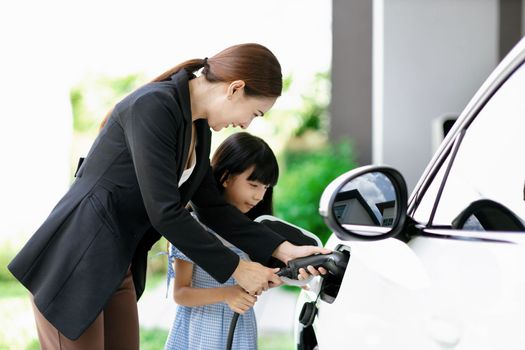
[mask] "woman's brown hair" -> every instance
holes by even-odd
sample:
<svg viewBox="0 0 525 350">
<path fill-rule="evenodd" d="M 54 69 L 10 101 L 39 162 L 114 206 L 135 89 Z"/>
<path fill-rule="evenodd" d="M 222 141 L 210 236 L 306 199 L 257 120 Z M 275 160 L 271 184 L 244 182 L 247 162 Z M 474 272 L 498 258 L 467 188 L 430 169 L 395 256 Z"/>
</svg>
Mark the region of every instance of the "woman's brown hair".
<svg viewBox="0 0 525 350">
<path fill-rule="evenodd" d="M 202 68 L 202 74 L 208 82 L 231 82 L 237 80 L 243 80 L 245 84 L 244 90 L 246 95 L 254 97 L 277 97 L 281 95 L 282 89 L 282 76 L 280 64 L 277 59 L 271 51 L 262 45 L 254 43 L 246 43 L 232 46 L 209 58 L 187 60 L 168 70 L 151 81 L 158 82 L 169 80 L 172 75 L 185 68 L 190 74 Z M 101 128 L 104 126 L 112 111 L 110 110 L 101 124 Z"/>
</svg>

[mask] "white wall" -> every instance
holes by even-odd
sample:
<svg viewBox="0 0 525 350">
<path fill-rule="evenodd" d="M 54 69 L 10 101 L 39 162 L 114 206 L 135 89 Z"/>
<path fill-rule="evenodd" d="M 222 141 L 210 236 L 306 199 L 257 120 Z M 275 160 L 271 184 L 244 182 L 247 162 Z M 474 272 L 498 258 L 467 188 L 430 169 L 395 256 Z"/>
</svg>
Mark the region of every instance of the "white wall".
<svg viewBox="0 0 525 350">
<path fill-rule="evenodd" d="M 44 219 L 60 197 L 66 191 L 70 181 L 70 146 L 72 138 L 72 122 L 69 95 L 67 60 L 68 48 L 66 44 L 59 46 L 62 29 L 58 22 L 43 15 L 46 4 L 36 7 L 31 7 L 26 3 L 15 2 L 8 10 L 0 5 L 0 34 L 2 45 L 2 57 L 0 68 L 0 248 L 4 249 L 4 244 L 18 245 L 25 241 L 29 232 L 33 231 Z M 6 244 L 3 238 L 8 238 Z"/>
<path fill-rule="evenodd" d="M 496 0 L 374 0 L 373 77 L 373 162 L 391 165 L 401 171 L 407 181 L 409 191 L 411 191 L 432 155 L 432 144 L 431 131 L 433 119 L 445 113 L 460 113 L 478 88 L 498 62 L 498 5 Z"/>
</svg>

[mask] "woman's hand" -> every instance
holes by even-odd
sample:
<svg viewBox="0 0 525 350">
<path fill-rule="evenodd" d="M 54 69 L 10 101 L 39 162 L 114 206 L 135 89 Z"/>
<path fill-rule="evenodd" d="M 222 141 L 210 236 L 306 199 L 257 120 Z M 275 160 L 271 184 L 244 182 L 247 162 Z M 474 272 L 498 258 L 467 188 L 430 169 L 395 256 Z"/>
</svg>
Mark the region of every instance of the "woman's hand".
<svg viewBox="0 0 525 350">
<path fill-rule="evenodd" d="M 276 249 L 273 254 L 274 257 L 280 260 L 286 264 L 291 260 L 298 258 L 312 255 L 317 254 L 328 254 L 332 252 L 331 250 L 325 248 L 314 246 L 300 246 L 294 245 L 287 241 L 283 241 Z M 299 274 L 298 279 L 301 280 L 306 279 L 310 277 L 310 275 L 317 276 L 321 274 L 324 275 L 328 272 L 323 268 L 316 269 L 312 266 L 308 266 L 307 269 L 299 268 Z"/>
<path fill-rule="evenodd" d="M 256 262 L 250 262 L 240 259 L 237 267 L 233 274 L 234 278 L 241 287 L 247 292 L 252 295 L 260 295 L 264 291 L 268 290 L 269 287 L 277 286 L 282 284 L 282 282 L 276 274 L 279 270 L 279 268 L 268 268 Z"/>
<path fill-rule="evenodd" d="M 257 300 L 256 296 L 251 295 L 238 285 L 228 286 L 223 288 L 224 298 L 224 302 L 226 302 L 230 309 L 236 313 L 243 314 L 250 309 L 254 305 Z"/>
</svg>

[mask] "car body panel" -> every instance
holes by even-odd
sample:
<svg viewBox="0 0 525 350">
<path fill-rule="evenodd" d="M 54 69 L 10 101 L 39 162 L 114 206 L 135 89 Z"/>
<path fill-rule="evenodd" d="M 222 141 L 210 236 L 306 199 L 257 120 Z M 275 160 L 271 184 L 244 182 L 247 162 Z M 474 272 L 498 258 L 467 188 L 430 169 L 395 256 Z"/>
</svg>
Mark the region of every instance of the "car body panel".
<svg viewBox="0 0 525 350">
<path fill-rule="evenodd" d="M 469 240 L 455 240 L 430 237 L 416 237 L 407 244 L 394 238 L 376 242 L 342 241 L 333 235 L 326 246 L 332 249 L 341 244 L 351 248 L 351 257 L 338 296 L 332 304 L 318 300 L 319 313 L 313 325 L 320 349 L 521 349 L 525 343 L 525 333 L 520 331 L 525 321 L 525 283 L 521 271 L 525 263 L 525 245 L 487 241 L 472 245 Z M 301 293 L 298 305 L 316 298 L 315 291 Z M 472 305 L 483 305 L 474 309 Z"/>
</svg>

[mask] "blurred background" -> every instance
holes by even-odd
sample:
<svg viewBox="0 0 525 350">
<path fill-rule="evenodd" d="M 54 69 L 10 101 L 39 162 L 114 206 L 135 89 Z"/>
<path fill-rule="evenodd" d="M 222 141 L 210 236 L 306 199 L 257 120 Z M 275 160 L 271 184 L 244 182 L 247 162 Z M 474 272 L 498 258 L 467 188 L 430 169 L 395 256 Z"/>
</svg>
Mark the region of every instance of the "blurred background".
<svg viewBox="0 0 525 350">
<path fill-rule="evenodd" d="M 285 92 L 265 118 L 257 118 L 247 131 L 264 138 L 278 155 L 282 175 L 275 189 L 275 215 L 317 234 L 324 243 L 330 234 L 317 212 L 319 198 L 325 186 L 337 176 L 359 165 L 384 163 L 394 166 L 403 173 L 411 190 L 447 130 L 491 71 L 523 34 L 524 7 L 521 0 L 300 0 L 252 2 L 236 0 L 212 1 L 152 0 L 148 1 L 94 0 L 88 2 L 57 0 L 22 0 L 0 3 L 0 165 L 0 313 L 0 349 L 39 349 L 26 291 L 9 275 L 6 265 L 44 219 L 71 183 L 78 158 L 86 155 L 105 113 L 126 94 L 185 59 L 208 57 L 231 45 L 246 42 L 258 42 L 268 47 L 280 60 L 285 80 Z M 161 254 L 167 243 L 162 239 L 151 251 L 147 292 L 139 304 L 141 319 L 141 349 L 161 349 L 173 317 L 173 304 L 165 289 L 166 256 Z M 261 349 L 294 349 L 292 324 L 297 288 L 280 288 L 257 305 Z M 212 151 L 225 137 L 240 130 L 229 129 L 213 133 Z"/>
</svg>

